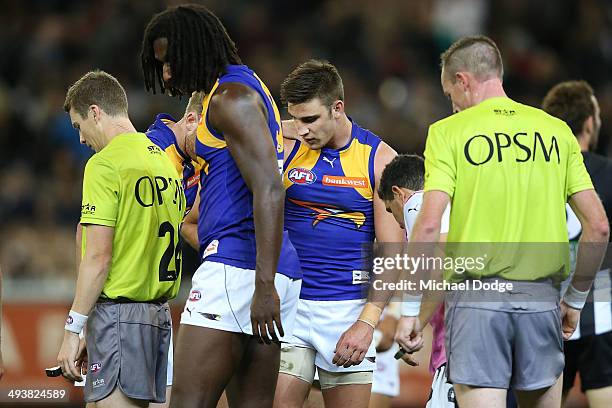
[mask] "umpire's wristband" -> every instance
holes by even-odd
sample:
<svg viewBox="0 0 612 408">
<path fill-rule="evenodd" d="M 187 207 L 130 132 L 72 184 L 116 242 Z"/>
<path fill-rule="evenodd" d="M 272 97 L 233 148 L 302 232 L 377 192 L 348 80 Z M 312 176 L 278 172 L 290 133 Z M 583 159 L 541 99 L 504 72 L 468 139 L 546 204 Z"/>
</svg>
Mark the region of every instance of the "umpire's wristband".
<svg viewBox="0 0 612 408">
<path fill-rule="evenodd" d="M 584 306 L 588 297 L 589 290 L 585 291 L 579 291 L 570 283 L 564 295 L 563 294 L 563 299 L 564 303 L 573 308 L 579 310 L 581 310 Z"/>
<path fill-rule="evenodd" d="M 87 321 L 88 317 L 72 310 L 71 309 L 65 323 L 65 330 L 69 331 L 76 334 L 80 334 L 80 333 Z"/>
<path fill-rule="evenodd" d="M 401 307 L 401 315 L 408 317 L 414 317 L 419 315 L 422 297 L 422 294 L 418 295 L 411 295 L 404 292 Z"/>
</svg>

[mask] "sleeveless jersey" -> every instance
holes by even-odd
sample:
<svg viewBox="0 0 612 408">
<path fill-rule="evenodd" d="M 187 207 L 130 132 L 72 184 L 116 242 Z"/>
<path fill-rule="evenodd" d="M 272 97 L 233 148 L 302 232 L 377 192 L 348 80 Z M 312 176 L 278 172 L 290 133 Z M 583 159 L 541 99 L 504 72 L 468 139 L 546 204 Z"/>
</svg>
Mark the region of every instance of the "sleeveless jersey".
<svg viewBox="0 0 612 408">
<path fill-rule="evenodd" d="M 374 186 L 374 159 L 377 148 L 381 141 L 377 136 L 353 122 L 350 141 L 341 149 L 324 148 L 319 150 L 313 150 L 297 141 L 287 160 L 283 177 L 286 190 L 285 225 L 298 253 L 304 276 L 300 298 L 310 300 L 342 300 L 361 299 L 366 297 L 369 282 L 364 248 L 373 243 L 375 237 L 373 204 Z"/>
<path fill-rule="evenodd" d="M 196 147 L 197 154 L 204 162 L 201 178 L 200 209 L 198 224 L 198 232 L 200 247 L 200 254 L 203 260 L 218 262 L 245 269 L 255 269 L 256 261 L 256 248 L 253 212 L 253 197 L 228 149 L 223 135 L 215 130 L 209 123 L 209 111 L 210 101 L 218 86 L 225 83 L 239 83 L 254 89 L 261 97 L 267 110 L 269 135 L 273 140 L 276 149 L 278 166 L 281 172 L 284 155 L 280 113 L 268 89 L 252 70 L 243 65 L 228 65 L 225 72 L 217 81 L 203 102 L 203 112 L 197 132 Z M 278 265 L 278 272 L 293 279 L 301 279 L 301 273 L 298 256 L 285 230 Z"/>
</svg>

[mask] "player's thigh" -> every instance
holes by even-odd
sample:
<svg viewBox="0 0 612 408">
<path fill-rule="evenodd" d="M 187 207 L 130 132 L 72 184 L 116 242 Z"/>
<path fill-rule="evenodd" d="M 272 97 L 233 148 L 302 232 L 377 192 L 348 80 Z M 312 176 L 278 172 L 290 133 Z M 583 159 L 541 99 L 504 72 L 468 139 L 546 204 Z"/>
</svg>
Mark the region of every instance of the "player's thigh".
<svg viewBox="0 0 612 408">
<path fill-rule="evenodd" d="M 228 404 L 226 393 L 224 392 L 219 400 L 216 408 L 229 408 L 229 402 Z"/>
<path fill-rule="evenodd" d="M 588 390 L 586 392 L 587 400 L 588 398 L 589 407 L 594 408 L 602 408 L 609 407 L 611 403 L 612 399 L 612 386 Z"/>
<path fill-rule="evenodd" d="M 275 406 L 279 408 L 282 407 L 302 407 L 307 397 L 315 376 L 315 358 L 316 352 L 313 348 L 284 344 L 281 346 L 281 359 L 275 397 Z"/>
<path fill-rule="evenodd" d="M 175 397 L 182 393 L 218 392 L 219 396 L 225 386 L 229 381 L 242 356 L 246 340 L 246 336 L 242 334 L 193 325 L 181 324 L 178 334 L 176 347 L 174 355 L 173 392 Z"/>
<path fill-rule="evenodd" d="M 279 370 L 280 354 L 280 345 L 275 343 L 269 344 L 261 343 L 254 337 L 250 337 L 246 345 L 244 353 L 234 374 L 226 389 L 226 393 L 229 404 L 232 406 L 244 408 L 249 407 L 273 407 L 274 397 Z"/>
<path fill-rule="evenodd" d="M 351 384 L 349 385 L 341 385 L 326 389 L 322 389 L 323 396 L 326 408 L 342 408 L 346 407 L 359 408 L 367 408 L 369 403 L 371 392 L 371 384 Z"/>
<path fill-rule="evenodd" d="M 96 408 L 141 408 L 148 407 L 148 401 L 144 400 L 138 400 L 127 397 L 121 390 L 119 387 L 116 387 L 108 396 L 100 400 L 95 403 Z"/>
<path fill-rule="evenodd" d="M 274 408 L 301 408 L 302 406 L 315 407 L 320 406 L 315 403 L 310 404 L 310 397 L 308 402 L 304 403 L 309 395 L 311 388 L 311 383 L 292 375 L 280 372 L 278 377 L 274 401 Z"/>
<path fill-rule="evenodd" d="M 309 391 L 307 399 L 303 406 L 305 408 L 325 408 L 325 405 L 321 389 L 315 386 L 311 386 Z"/>
<path fill-rule="evenodd" d="M 332 372 L 322 369 L 318 369 L 319 378 L 326 408 L 341 408 L 346 407 L 367 408 L 371 393 L 371 389 L 373 378 L 373 371 L 352 371 Z"/>
<path fill-rule="evenodd" d="M 372 393 L 370 399 L 369 404 L 369 408 L 389 408 L 391 403 L 391 397 L 389 396 L 377 393 Z"/>
<path fill-rule="evenodd" d="M 458 406 L 470 408 L 506 408 L 506 400 L 507 390 L 498 388 L 489 388 L 473 387 L 461 384 L 454 384 L 454 390 L 456 395 Z"/>
<path fill-rule="evenodd" d="M 553 385 L 549 387 L 530 391 L 523 391 L 515 390 L 515 394 L 519 406 L 522 407 L 545 408 L 557 408 L 561 406 L 561 399 L 563 383 L 563 374 L 561 374 Z M 462 406 L 461 400 L 459 400 L 459 405 Z"/>
</svg>

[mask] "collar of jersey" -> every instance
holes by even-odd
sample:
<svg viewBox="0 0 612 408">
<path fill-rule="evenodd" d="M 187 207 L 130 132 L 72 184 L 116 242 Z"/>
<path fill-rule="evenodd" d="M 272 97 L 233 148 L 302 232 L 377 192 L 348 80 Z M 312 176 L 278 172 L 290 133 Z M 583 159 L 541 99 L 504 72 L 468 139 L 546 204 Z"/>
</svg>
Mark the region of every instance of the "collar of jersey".
<svg viewBox="0 0 612 408">
<path fill-rule="evenodd" d="M 321 148 L 321 151 L 327 153 L 337 152 L 341 152 L 348 149 L 351 145 L 356 134 L 357 130 L 357 124 L 353 121 L 351 117 L 348 117 L 352 124 L 351 133 L 350 137 L 347 143 L 343 147 L 336 149 L 325 147 Z"/>
<path fill-rule="evenodd" d="M 156 116 L 155 125 L 163 131 L 170 137 L 171 137 L 172 143 L 175 147 L 178 153 L 184 161 L 190 161 L 190 159 L 182 150 L 179 146 L 177 142 L 176 137 L 174 133 L 168 126 L 164 121 L 165 120 L 171 121 L 177 124 L 177 121 L 169 114 L 165 113 L 161 113 Z"/>
</svg>

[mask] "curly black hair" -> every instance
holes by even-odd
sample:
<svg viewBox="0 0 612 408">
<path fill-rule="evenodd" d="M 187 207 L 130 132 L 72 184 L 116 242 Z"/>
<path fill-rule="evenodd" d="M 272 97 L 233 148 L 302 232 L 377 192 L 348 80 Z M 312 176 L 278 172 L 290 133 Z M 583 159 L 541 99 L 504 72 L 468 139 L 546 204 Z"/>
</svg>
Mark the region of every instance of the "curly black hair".
<svg viewBox="0 0 612 408">
<path fill-rule="evenodd" d="M 145 28 L 141 52 L 141 63 L 146 89 L 156 93 L 156 84 L 159 84 L 162 94 L 167 87 L 173 95 L 190 95 L 195 91 L 210 92 L 218 77 L 224 73 L 227 65 L 242 63 L 238 55 L 236 46 L 217 16 L 204 6 L 193 4 L 188 4 L 169 8 L 153 17 Z M 166 59 L 163 63 L 155 59 L 153 44 L 158 38 L 167 38 L 168 43 Z M 162 71 L 164 62 L 168 62 L 171 69 L 172 77 L 167 85 L 163 80 Z"/>
</svg>

